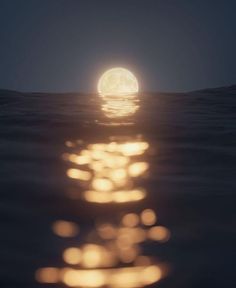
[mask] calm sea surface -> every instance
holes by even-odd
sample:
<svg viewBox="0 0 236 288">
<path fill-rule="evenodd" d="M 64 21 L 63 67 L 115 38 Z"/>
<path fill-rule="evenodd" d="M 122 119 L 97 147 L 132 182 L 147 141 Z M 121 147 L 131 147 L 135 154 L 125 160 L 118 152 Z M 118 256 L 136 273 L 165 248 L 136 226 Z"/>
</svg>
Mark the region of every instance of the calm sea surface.
<svg viewBox="0 0 236 288">
<path fill-rule="evenodd" d="M 166 277 L 152 287 L 175 288 L 215 288 L 219 287 L 232 288 L 236 287 L 235 272 L 236 215 L 235 210 L 236 167 L 235 163 L 236 149 L 236 87 L 232 87 L 182 94 L 140 94 L 140 109 L 133 118 L 127 120 L 128 125 L 110 125 L 101 112 L 100 101 L 96 95 L 68 94 L 27 94 L 0 90 L 0 224 L 0 286 L 4 288 L 28 288 L 41 287 L 34 279 L 35 270 L 42 266 L 62 266 L 61 252 L 69 245 L 75 245 L 75 240 L 60 238 L 53 234 L 51 228 L 52 223 L 58 219 L 78 222 L 85 232 L 92 228 L 94 221 L 104 217 L 112 221 L 124 213 L 138 213 L 147 207 L 156 211 L 158 224 L 167 227 L 171 233 L 170 241 L 163 243 L 148 243 L 142 246 L 145 254 L 156 257 L 159 261 L 167 264 L 169 272 Z M 69 141 L 83 140 L 85 144 L 108 143 L 113 139 L 128 139 L 132 141 L 138 137 L 149 144 L 149 150 L 141 159 L 150 165 L 148 174 L 138 185 L 146 189 L 146 198 L 141 201 L 119 204 L 96 204 L 68 198 L 68 191 L 74 188 L 75 183 L 65 175 L 69 165 L 61 157 L 68 150 L 64 142 Z M 83 244 L 84 238 L 83 231 L 76 240 Z M 78 191 L 84 189 L 78 186 Z"/>
</svg>

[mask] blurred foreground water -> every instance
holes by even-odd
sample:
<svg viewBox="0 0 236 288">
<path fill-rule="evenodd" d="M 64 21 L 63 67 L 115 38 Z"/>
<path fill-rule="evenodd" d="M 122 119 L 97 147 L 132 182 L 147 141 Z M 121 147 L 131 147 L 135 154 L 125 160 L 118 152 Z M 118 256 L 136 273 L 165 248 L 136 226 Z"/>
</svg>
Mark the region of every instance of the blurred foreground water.
<svg viewBox="0 0 236 288">
<path fill-rule="evenodd" d="M 1 223 L 0 244 L 0 287 L 50 287 L 49 283 L 43 286 L 35 281 L 35 271 L 41 267 L 65 267 L 65 256 L 61 254 L 69 247 L 82 246 L 95 240 L 102 250 L 105 244 L 100 229 L 110 222 L 125 240 L 124 230 L 118 230 L 125 226 L 139 228 L 142 235 L 136 233 L 134 239 L 141 238 L 132 253 L 122 253 L 122 249 L 112 249 L 112 258 L 107 258 L 107 266 L 126 267 L 132 254 L 136 260 L 144 254 L 159 263 L 166 275 L 151 287 L 169 287 L 235 287 L 234 273 L 235 265 L 233 254 L 235 242 L 235 173 L 236 87 L 231 87 L 181 94 L 140 94 L 140 108 L 133 118 L 121 122 L 103 116 L 100 100 L 96 95 L 68 94 L 30 94 L 6 91 L 0 91 L 0 130 L 1 184 L 0 219 Z M 117 143 L 116 148 L 123 143 L 142 143 L 143 153 L 134 156 L 133 164 L 140 163 L 134 167 L 126 166 L 124 158 L 133 156 L 123 148 L 118 148 L 127 154 L 106 155 L 105 159 L 110 159 L 109 165 L 123 163 L 122 171 L 102 170 L 98 160 L 104 152 L 114 153 L 114 148 L 107 148 L 110 143 Z M 70 238 L 58 237 L 55 232 L 55 223 L 77 223 L 72 231 L 78 231 Z M 94 146 L 98 152 L 94 162 L 85 161 L 86 157 L 77 158 L 83 150 L 92 151 Z M 155 238 L 156 233 L 148 231 L 153 227 L 163 227 L 167 242 Z M 151 225 L 145 225 L 144 215 L 146 210 L 154 212 L 155 220 Z M 90 165 L 87 174 L 81 174 L 78 165 Z M 97 182 L 98 173 L 113 181 Z M 113 105 L 104 109 L 110 113 L 120 108 Z M 103 190 L 112 190 L 113 195 L 99 191 L 102 184 Z M 77 183 L 80 177 L 85 178 L 85 184 Z M 151 272 L 146 278 L 146 284 L 150 284 Z M 53 287 L 64 287 L 60 283 Z M 124 181 L 124 174 L 130 177 Z M 110 186 L 115 182 L 116 188 Z M 102 269 L 103 263 L 98 263 Z M 132 146 L 131 151 L 137 149 Z"/>
</svg>

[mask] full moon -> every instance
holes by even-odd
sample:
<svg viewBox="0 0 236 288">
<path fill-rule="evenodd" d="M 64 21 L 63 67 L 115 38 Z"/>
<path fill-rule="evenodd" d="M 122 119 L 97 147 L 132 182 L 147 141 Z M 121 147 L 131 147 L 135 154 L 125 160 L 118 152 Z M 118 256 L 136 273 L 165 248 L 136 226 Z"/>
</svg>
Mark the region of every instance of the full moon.
<svg viewBox="0 0 236 288">
<path fill-rule="evenodd" d="M 122 96 L 128 95 L 137 94 L 139 90 L 139 87 L 138 82 L 136 78 L 133 73 L 128 70 L 124 68 L 119 67 L 115 67 L 106 71 L 100 78 L 98 82 L 98 86 L 97 87 L 99 95 L 103 97 L 110 96 L 119 96 L 124 97 Z"/>
</svg>

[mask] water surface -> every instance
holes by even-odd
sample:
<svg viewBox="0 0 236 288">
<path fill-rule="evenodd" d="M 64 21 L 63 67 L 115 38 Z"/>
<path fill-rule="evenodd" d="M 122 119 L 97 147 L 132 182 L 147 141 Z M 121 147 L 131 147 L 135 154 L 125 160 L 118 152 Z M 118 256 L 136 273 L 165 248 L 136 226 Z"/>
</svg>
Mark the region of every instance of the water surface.
<svg viewBox="0 0 236 288">
<path fill-rule="evenodd" d="M 39 267 L 47 266 L 62 265 L 61 251 L 69 245 L 69 240 L 61 239 L 52 233 L 51 226 L 54 221 L 61 219 L 79 222 L 84 229 L 90 229 L 95 219 L 105 216 L 112 219 L 121 213 L 137 212 L 148 207 L 155 210 L 159 224 L 169 228 L 171 232 L 171 239 L 162 245 L 147 245 L 143 248 L 146 254 L 157 257 L 160 262 L 169 263 L 169 275 L 153 287 L 235 287 L 233 273 L 235 266 L 232 252 L 235 241 L 235 174 L 235 138 L 236 87 L 232 87 L 182 94 L 140 94 L 140 108 L 136 115 L 126 123 L 134 125 L 109 125 L 100 125 L 107 123 L 100 107 L 100 101 L 96 95 L 70 94 L 32 94 L 4 91 L 0 92 L 0 123 L 1 191 L 0 212 L 1 218 L 0 255 L 0 287 L 41 287 L 34 279 L 35 270 Z M 81 139 L 87 143 L 103 143 L 110 137 L 127 137 L 134 138 L 138 135 L 150 144 L 150 150 L 145 159 L 149 164 L 149 174 L 139 184 L 147 190 L 147 197 L 141 201 L 120 205 L 108 204 L 104 213 L 104 206 L 68 198 L 68 191 L 71 187 L 71 180 L 65 175 L 69 165 L 61 158 L 66 149 L 65 141 Z"/>
</svg>

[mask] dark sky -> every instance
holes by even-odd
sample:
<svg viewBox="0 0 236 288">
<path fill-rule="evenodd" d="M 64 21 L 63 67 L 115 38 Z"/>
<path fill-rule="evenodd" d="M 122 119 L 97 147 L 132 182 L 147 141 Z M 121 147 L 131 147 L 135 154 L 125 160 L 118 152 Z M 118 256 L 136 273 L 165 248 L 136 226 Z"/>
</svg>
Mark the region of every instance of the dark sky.
<svg viewBox="0 0 236 288">
<path fill-rule="evenodd" d="M 123 66 L 132 70 L 137 76 L 144 91 L 181 91 L 236 84 L 236 0 L 230 0 L 119 0 L 0 0 L 0 88 L 12 89 L 26 91 L 95 91 L 97 78 L 104 70 L 113 66 Z"/>
</svg>

